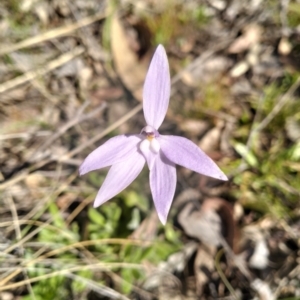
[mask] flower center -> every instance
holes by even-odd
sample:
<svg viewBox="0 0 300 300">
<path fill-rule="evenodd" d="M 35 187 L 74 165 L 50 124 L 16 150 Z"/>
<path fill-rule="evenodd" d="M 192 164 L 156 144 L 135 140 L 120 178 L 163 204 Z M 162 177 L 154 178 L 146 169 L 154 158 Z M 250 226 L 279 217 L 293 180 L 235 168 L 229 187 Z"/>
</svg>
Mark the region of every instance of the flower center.
<svg viewBox="0 0 300 300">
<path fill-rule="evenodd" d="M 159 134 L 157 130 L 151 126 L 148 125 L 142 129 L 141 134 L 141 135 L 145 137 L 140 144 L 140 146 L 139 146 L 142 153 L 146 154 L 150 149 L 153 153 L 157 154 L 159 152 L 160 148 L 160 146 L 158 140 L 155 138 L 159 136 Z"/>
</svg>

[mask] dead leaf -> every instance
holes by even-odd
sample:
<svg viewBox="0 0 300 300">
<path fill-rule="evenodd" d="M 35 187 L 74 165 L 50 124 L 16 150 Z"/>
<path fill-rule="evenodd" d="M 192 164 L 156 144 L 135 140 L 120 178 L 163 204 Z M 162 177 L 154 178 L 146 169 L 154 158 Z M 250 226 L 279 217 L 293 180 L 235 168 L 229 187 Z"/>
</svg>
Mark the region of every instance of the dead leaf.
<svg viewBox="0 0 300 300">
<path fill-rule="evenodd" d="M 0 295 L 1 299 L 4 300 L 12 300 L 16 299 L 15 295 L 13 293 L 7 292 L 1 292 Z"/>
<path fill-rule="evenodd" d="M 274 300 L 276 299 L 274 294 L 273 294 L 269 285 L 269 284 L 257 278 L 251 283 L 251 287 L 258 293 L 259 297 L 260 300 Z"/>
<path fill-rule="evenodd" d="M 300 140 L 300 122 L 299 118 L 300 116 L 298 117 L 293 116 L 286 119 L 285 127 L 287 134 L 287 135 L 292 141 L 296 142 Z"/>
<path fill-rule="evenodd" d="M 258 44 L 254 44 L 250 49 L 247 55 L 246 56 L 246 60 L 250 66 L 254 66 L 258 64 L 259 62 L 259 58 L 261 51 L 262 50 L 260 45 Z"/>
<path fill-rule="evenodd" d="M 167 263 L 162 265 L 164 267 L 160 268 L 165 272 L 173 272 L 171 273 L 178 272 L 183 272 L 185 267 L 187 263 L 191 257 L 195 252 L 197 248 L 197 243 L 193 242 L 186 243 L 182 250 L 173 254 L 168 257 Z"/>
<path fill-rule="evenodd" d="M 93 73 L 92 69 L 91 68 L 86 66 L 79 70 L 78 78 L 79 80 L 80 88 L 84 90 L 88 90 L 87 89 L 92 79 Z"/>
<path fill-rule="evenodd" d="M 201 212 L 201 211 L 194 203 L 190 202 L 185 205 L 178 215 L 178 223 L 182 226 L 183 230 L 188 236 L 196 238 L 206 244 L 214 246 L 218 246 L 220 243 L 221 219 L 213 212 L 212 212 L 205 216 Z"/>
<path fill-rule="evenodd" d="M 233 78 L 238 77 L 246 73 L 249 69 L 249 67 L 250 67 L 248 62 L 246 61 L 242 61 L 238 63 L 231 69 L 230 74 Z"/>
<path fill-rule="evenodd" d="M 195 274 L 196 284 L 197 295 L 200 296 L 203 294 L 203 287 L 209 282 L 211 278 L 211 274 L 214 272 L 215 268 L 214 258 L 216 253 L 217 248 L 212 246 L 213 247 L 207 247 L 199 246 L 198 249 L 195 260 L 194 265 L 194 270 Z"/>
<path fill-rule="evenodd" d="M 142 101 L 142 89 L 149 64 L 150 60 L 151 54 L 150 48 L 144 50 L 142 57 L 140 51 L 141 49 L 136 40 L 126 31 L 117 13 L 112 17 L 111 32 L 111 46 L 113 55 L 114 63 L 116 70 L 122 81 L 128 90 L 134 95 L 137 100 Z M 142 37 L 148 39 L 150 37 L 144 36 Z"/>
<path fill-rule="evenodd" d="M 23 100 L 26 92 L 22 86 L 21 88 L 17 88 L 10 90 L 6 92 L 1 95 L 1 103 L 5 105 L 9 105 L 12 103 L 18 102 Z M 17 108 L 13 106 L 10 108 L 12 111 L 12 113 L 16 112 L 17 114 L 18 110 L 16 109 Z M 8 129 L 1 125 L 0 133 L 1 132 L 6 132 L 6 130 Z M 4 121 L 2 117 L 0 121 L 0 122 Z M 8 115 L 10 115 L 10 112 L 8 112 Z"/>
<path fill-rule="evenodd" d="M 208 198 L 204 200 L 201 210 L 204 215 L 208 212 L 213 210 L 213 211 L 217 212 L 221 220 L 222 224 L 221 230 L 220 231 L 222 235 L 225 239 L 230 247 L 234 250 L 234 240 L 236 232 L 236 227 L 235 222 L 233 216 L 233 208 L 231 204 L 230 204 L 225 200 L 221 198 Z"/>
<path fill-rule="evenodd" d="M 249 266 L 256 269 L 264 269 L 268 266 L 269 262 L 269 256 L 270 252 L 267 245 L 266 239 L 261 229 L 256 225 L 249 225 L 243 229 L 241 243 L 244 244 L 240 247 L 245 249 L 244 252 L 250 252 L 249 244 L 253 245 L 251 252 L 252 252 L 249 261 Z"/>
<path fill-rule="evenodd" d="M 55 52 L 55 51 L 50 52 L 50 51 L 46 53 L 37 53 L 33 54 L 18 52 L 14 52 L 10 53 L 10 57 L 18 68 L 23 71 L 28 71 L 33 69 L 39 67 L 43 66 L 46 62 L 54 58 Z"/>
<path fill-rule="evenodd" d="M 220 120 L 215 127 L 208 131 L 198 144 L 201 149 L 205 152 L 209 152 L 217 150 L 219 147 L 219 145 L 223 128 L 224 128 L 224 124 L 225 124 L 223 120 Z"/>
<path fill-rule="evenodd" d="M 210 5 L 216 9 L 221 11 L 225 9 L 227 4 L 226 1 L 222 0 L 209 0 Z"/>
<path fill-rule="evenodd" d="M 207 84 L 211 82 L 215 81 L 224 73 L 225 73 L 232 63 L 230 59 L 223 56 L 217 56 L 215 55 L 205 60 L 200 64 L 196 67 L 188 70 L 185 70 L 182 74 L 182 79 L 184 83 L 188 85 L 193 87 L 197 87 L 201 84 Z"/>
<path fill-rule="evenodd" d="M 57 198 L 56 203 L 59 209 L 63 211 L 67 209 L 75 200 L 77 196 L 74 194 L 70 193 L 66 193 L 61 195 Z"/>
<path fill-rule="evenodd" d="M 260 41 L 262 33 L 262 29 L 259 25 L 255 24 L 248 24 L 244 29 L 244 30 L 243 34 L 234 41 L 231 45 L 228 50 L 229 53 L 235 54 L 243 52 L 247 50 L 252 46 Z"/>
<path fill-rule="evenodd" d="M 234 205 L 233 210 L 233 214 L 235 222 L 236 221 L 240 221 L 244 215 L 244 209 L 242 205 L 238 202 L 237 201 Z"/>
<path fill-rule="evenodd" d="M 221 198 L 206 198 L 201 207 L 200 208 L 196 201 L 187 203 L 179 213 L 178 216 L 178 222 L 182 227 L 186 234 L 199 240 L 204 244 L 201 246 L 210 250 L 207 254 L 201 250 L 199 255 L 201 255 L 195 263 L 195 273 L 198 277 L 197 288 L 201 295 L 203 286 L 207 281 L 209 275 L 214 268 L 214 262 L 212 258 L 215 254 L 218 247 L 223 247 L 226 253 L 235 266 L 241 271 L 243 275 L 250 279 L 251 276 L 243 256 L 238 256 L 234 254 L 238 252 L 236 238 L 237 240 L 237 228 L 233 216 L 233 208 L 228 202 Z M 204 261 L 201 256 L 206 256 Z"/>
<path fill-rule="evenodd" d="M 155 210 L 152 210 L 150 214 L 147 218 L 143 220 L 139 227 L 131 234 L 130 238 L 135 239 L 145 240 L 149 241 L 153 240 L 156 236 L 158 228 L 159 220 L 157 214 Z"/>
<path fill-rule="evenodd" d="M 188 203 L 189 202 L 194 202 L 192 201 L 198 202 L 202 195 L 201 194 L 198 190 L 190 188 L 186 189 L 177 196 L 173 203 L 172 207 L 175 209 L 180 210 L 180 207 L 182 207 Z"/>
<path fill-rule="evenodd" d="M 217 247 L 223 245 L 223 239 L 225 239 L 230 247 L 233 248 L 234 237 L 236 229 L 235 228 L 235 224 L 233 218 L 233 212 L 229 203 L 221 198 L 209 198 L 205 200 L 200 208 L 193 202 L 188 202 L 178 214 L 178 221 L 186 234 L 199 240 L 209 246 L 213 246 Z"/>
<path fill-rule="evenodd" d="M 94 90 L 89 93 L 89 96 L 91 100 L 93 106 L 97 106 L 101 103 L 105 101 L 109 101 L 118 99 L 119 98 L 123 95 L 124 91 L 119 87 L 101 87 L 101 88 Z"/>
<path fill-rule="evenodd" d="M 285 56 L 290 54 L 292 50 L 292 46 L 287 37 L 282 37 L 279 43 L 278 47 L 278 51 L 281 55 L 285 55 Z"/>
<path fill-rule="evenodd" d="M 197 250 L 198 244 L 192 241 L 185 244 L 180 251 L 173 254 L 168 257 L 167 261 L 163 261 L 159 263 L 158 267 L 154 267 L 145 261 L 143 263 L 146 267 L 147 276 L 145 281 L 142 287 L 148 290 L 159 289 L 163 290 L 169 287 L 170 279 L 177 278 L 172 274 L 176 273 L 180 273 L 184 271 L 189 261 L 193 255 Z M 161 299 L 170 299 L 169 295 Z M 156 223 L 158 223 L 158 219 L 156 217 Z"/>
<path fill-rule="evenodd" d="M 68 17 L 72 12 L 70 8 L 69 4 L 67 0 L 53 0 L 53 6 L 57 13 L 60 15 L 64 17 Z"/>
<path fill-rule="evenodd" d="M 65 64 L 61 67 L 54 71 L 54 74 L 59 78 L 72 76 L 77 77 L 79 72 L 83 69 L 85 68 L 83 60 L 79 58 L 77 58 Z"/>
<path fill-rule="evenodd" d="M 248 95 L 252 93 L 253 93 L 253 89 L 250 83 L 247 79 L 243 78 L 239 78 L 239 80 L 235 82 L 231 85 L 231 94 L 234 96 L 241 96 Z M 241 113 L 241 109 L 240 107 L 236 105 L 235 107 L 232 107 L 231 115 L 232 113 L 232 115 L 240 117 Z"/>
<path fill-rule="evenodd" d="M 265 269 L 268 265 L 269 262 L 268 257 L 270 252 L 269 251 L 265 240 L 263 239 L 256 241 L 254 252 L 249 261 L 249 266 L 256 269 Z"/>
<path fill-rule="evenodd" d="M 44 2 L 39 2 L 35 4 L 33 8 L 35 12 L 35 13 L 39 19 L 43 24 L 44 25 L 48 25 L 49 23 L 49 21 L 54 12 L 53 11 L 53 6 L 49 3 L 45 1 L 46 2 L 42 1 Z"/>
<path fill-rule="evenodd" d="M 205 133 L 209 126 L 208 122 L 200 120 L 190 119 L 185 119 L 181 121 L 179 124 L 179 126 L 182 131 L 187 132 L 190 134 L 196 135 L 199 136 Z"/>
<path fill-rule="evenodd" d="M 46 180 L 44 176 L 42 174 L 38 173 L 34 173 L 30 174 L 26 177 L 25 182 L 27 186 L 30 190 L 39 188 L 40 187 L 45 186 L 46 182 Z"/>
</svg>

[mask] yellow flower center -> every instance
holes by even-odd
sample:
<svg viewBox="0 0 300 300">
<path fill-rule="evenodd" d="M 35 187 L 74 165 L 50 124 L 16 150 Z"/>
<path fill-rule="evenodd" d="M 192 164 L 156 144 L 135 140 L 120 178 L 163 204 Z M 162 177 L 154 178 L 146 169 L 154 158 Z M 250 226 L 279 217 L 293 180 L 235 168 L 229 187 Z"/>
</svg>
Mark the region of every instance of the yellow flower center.
<svg viewBox="0 0 300 300">
<path fill-rule="evenodd" d="M 146 138 L 150 141 L 152 141 L 155 137 L 154 133 L 146 133 Z"/>
</svg>

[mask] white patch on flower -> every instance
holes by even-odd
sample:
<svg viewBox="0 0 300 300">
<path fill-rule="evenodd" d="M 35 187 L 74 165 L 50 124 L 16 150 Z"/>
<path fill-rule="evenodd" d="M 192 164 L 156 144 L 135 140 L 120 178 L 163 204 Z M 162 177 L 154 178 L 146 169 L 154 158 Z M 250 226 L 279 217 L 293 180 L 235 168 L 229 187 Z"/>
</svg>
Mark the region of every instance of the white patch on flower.
<svg viewBox="0 0 300 300">
<path fill-rule="evenodd" d="M 151 136 L 152 137 L 147 137 L 143 140 L 140 143 L 139 148 L 142 153 L 143 153 L 146 157 L 150 150 L 155 154 L 159 154 L 158 153 L 160 149 L 160 145 L 157 139 Z"/>
<path fill-rule="evenodd" d="M 159 136 L 159 135 L 158 131 L 156 129 L 149 125 L 147 125 L 142 129 L 141 134 L 144 138 L 140 144 L 139 149 L 140 147 L 141 152 L 147 157 L 147 155 L 149 152 L 150 149 L 154 154 L 158 154 L 158 153 L 160 149 L 160 145 L 157 139 L 155 138 Z"/>
<path fill-rule="evenodd" d="M 142 140 L 139 146 L 140 150 L 143 154 L 148 153 L 148 152 L 150 148 L 150 141 L 148 139 L 144 139 L 143 142 Z"/>
<path fill-rule="evenodd" d="M 150 142 L 150 148 L 153 152 L 157 154 L 158 153 L 160 149 L 160 145 L 157 139 L 153 138 Z"/>
</svg>

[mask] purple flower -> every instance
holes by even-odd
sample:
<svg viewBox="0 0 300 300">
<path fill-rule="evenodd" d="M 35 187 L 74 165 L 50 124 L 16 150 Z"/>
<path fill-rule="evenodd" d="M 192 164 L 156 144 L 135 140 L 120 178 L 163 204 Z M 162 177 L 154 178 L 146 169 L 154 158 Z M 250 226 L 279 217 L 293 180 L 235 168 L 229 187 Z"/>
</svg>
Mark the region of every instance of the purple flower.
<svg viewBox="0 0 300 300">
<path fill-rule="evenodd" d="M 174 196 L 176 184 L 176 164 L 180 165 L 202 174 L 222 180 L 227 180 L 226 176 L 210 158 L 195 144 L 191 141 L 183 137 L 177 136 L 159 134 L 158 130 L 163 121 L 168 108 L 170 93 L 170 78 L 168 60 L 163 46 L 159 45 L 152 59 L 145 81 L 143 93 L 143 109 L 145 118 L 147 125 L 142 129 L 140 134 L 132 135 L 120 135 L 112 138 L 88 155 L 80 168 L 80 176 L 91 171 L 109 166 L 111 167 L 97 195 L 94 203 L 94 207 L 98 207 L 119 193 L 134 181 L 144 167 L 146 161 L 150 171 L 150 186 L 153 199 L 160 221 L 165 225 L 168 213 Z"/>
</svg>

